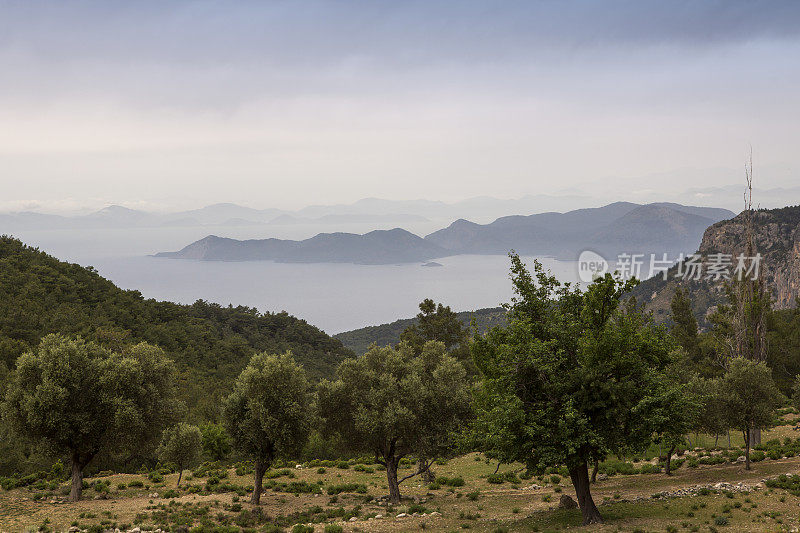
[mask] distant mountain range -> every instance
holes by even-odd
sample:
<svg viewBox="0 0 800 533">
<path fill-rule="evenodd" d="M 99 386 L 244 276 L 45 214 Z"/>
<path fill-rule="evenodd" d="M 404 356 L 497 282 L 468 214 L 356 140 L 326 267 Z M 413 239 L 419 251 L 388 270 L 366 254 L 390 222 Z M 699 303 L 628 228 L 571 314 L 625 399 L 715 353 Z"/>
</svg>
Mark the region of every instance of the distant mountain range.
<svg viewBox="0 0 800 533">
<path fill-rule="evenodd" d="M 28 212 L 0 213 L 0 233 L 22 230 L 70 229 L 166 227 L 227 226 L 242 226 L 308 224 L 322 225 L 335 224 L 403 224 L 421 222 L 427 222 L 426 218 L 420 215 L 388 211 L 341 213 L 329 213 L 315 216 L 315 209 L 308 209 L 292 212 L 269 208 L 260 210 L 227 203 L 220 203 L 193 210 L 170 213 L 157 213 L 131 209 L 117 205 L 113 205 L 87 215 L 67 216 Z"/>
<path fill-rule="evenodd" d="M 664 253 L 673 254 L 694 250 L 707 227 L 718 221 L 734 217 L 734 213 L 725 209 L 687 206 L 669 203 L 640 204 L 618 202 L 602 207 L 576 210 L 563 213 L 550 212 L 531 215 L 502 217 L 488 224 L 479 224 L 462 219 L 423 238 L 401 229 L 374 231 L 361 235 L 349 233 L 323 233 L 302 241 L 267 239 L 243 241 L 210 236 L 193 243 L 177 252 L 161 252 L 158 257 L 214 261 L 273 260 L 283 262 L 342 262 L 372 264 L 385 264 L 428 261 L 435 258 L 461 254 L 504 254 L 513 249 L 524 255 L 545 255 L 574 260 L 582 250 L 590 249 L 612 259 L 619 253 Z"/>
<path fill-rule="evenodd" d="M 177 252 L 162 252 L 155 255 L 158 257 L 212 261 L 240 261 L 271 260 L 279 262 L 314 263 L 328 262 L 333 263 L 388 264 L 423 261 L 448 254 L 444 249 L 405 230 L 397 228 L 390 230 L 377 230 L 361 235 L 346 233 L 323 233 L 302 241 L 276 239 L 242 240 L 209 236 L 193 243 Z"/>
</svg>

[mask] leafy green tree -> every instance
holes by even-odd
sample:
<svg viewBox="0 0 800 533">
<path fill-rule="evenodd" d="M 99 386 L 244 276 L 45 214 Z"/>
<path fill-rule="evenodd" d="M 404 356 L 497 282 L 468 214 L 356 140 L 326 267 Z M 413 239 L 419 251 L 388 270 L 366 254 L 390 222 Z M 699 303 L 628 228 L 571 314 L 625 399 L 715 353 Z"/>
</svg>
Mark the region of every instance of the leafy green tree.
<svg viewBox="0 0 800 533">
<path fill-rule="evenodd" d="M 722 379 L 722 387 L 726 409 L 729 419 L 730 426 L 742 431 L 746 447 L 746 469 L 750 470 L 750 462 L 751 432 L 755 429 L 759 430 L 767 428 L 773 420 L 775 409 L 780 406 L 783 397 L 772 379 L 770 370 L 765 363 L 738 357 L 731 360 L 727 370 Z"/>
<path fill-rule="evenodd" d="M 673 341 L 666 331 L 630 304 L 621 308 L 621 298 L 636 282 L 623 282 L 608 275 L 590 284 L 585 292 L 557 280 L 546 272 L 538 261 L 534 262 L 534 277 L 518 256 L 511 252 L 511 276 L 514 290 L 507 328 L 493 328 L 485 337 L 476 338 L 472 345 L 476 364 L 485 377 L 476 398 L 477 414 L 474 434 L 490 436 L 483 443 L 502 462 L 521 461 L 532 471 L 541 472 L 550 466 L 565 465 L 569 471 L 585 524 L 602 523 L 602 518 L 591 496 L 587 462 L 602 459 L 609 453 L 623 455 L 640 451 L 650 444 L 655 427 L 652 420 L 657 398 L 663 397 L 666 367 L 672 362 Z"/>
<path fill-rule="evenodd" d="M 451 351 L 469 343 L 469 331 L 459 319 L 457 314 L 451 310 L 451 308 L 440 303 L 436 304 L 432 299 L 425 299 L 419 305 L 420 312 L 416 317 L 416 323 L 405 329 L 400 336 L 400 341 L 408 343 L 416 349 L 421 350 L 424 344 L 429 341 L 435 341 L 442 342 L 447 350 Z"/>
<path fill-rule="evenodd" d="M 251 502 L 256 505 L 260 504 L 264 474 L 276 458 L 298 457 L 307 440 L 313 422 L 314 404 L 313 394 L 304 369 L 297 364 L 290 353 L 275 355 L 262 353 L 254 356 L 238 378 L 224 408 L 224 418 L 235 447 L 244 454 L 253 458 L 255 463 L 255 482 Z"/>
<path fill-rule="evenodd" d="M 697 364 L 700 360 L 702 354 L 698 334 L 698 327 L 696 319 L 692 311 L 691 302 L 686 289 L 678 286 L 671 302 L 671 317 L 673 324 L 671 329 L 671 333 L 678 343 L 685 351 L 688 356 L 693 363 Z"/>
<path fill-rule="evenodd" d="M 180 423 L 164 430 L 162 437 L 162 441 L 157 452 L 159 459 L 163 462 L 174 463 L 178 468 L 179 475 L 176 486 L 180 486 L 183 470 L 192 467 L 198 462 L 202 447 L 201 443 L 202 439 L 201 431 L 198 427 L 184 423 Z"/>
<path fill-rule="evenodd" d="M 687 372 L 683 360 L 686 355 L 675 356 L 676 363 L 671 366 L 665 374 L 661 386 L 656 389 L 656 393 L 643 403 L 643 407 L 650 413 L 650 423 L 654 429 L 654 442 L 666 446 L 665 467 L 665 473 L 671 476 L 671 459 L 677 447 L 684 445 L 686 441 L 686 435 L 697 426 L 703 404 L 703 398 L 691 384 L 691 374 Z"/>
<path fill-rule="evenodd" d="M 704 432 L 715 436 L 715 447 L 720 435 L 729 431 L 730 427 L 723 385 L 721 378 L 706 378 L 698 377 L 693 379 L 690 385 L 693 394 L 701 400 L 701 405 L 695 425 L 692 429 L 695 433 Z"/>
<path fill-rule="evenodd" d="M 320 407 L 329 433 L 338 433 L 351 449 L 375 454 L 377 462 L 386 468 L 390 502 L 399 503 L 401 496 L 399 486 L 405 480 L 422 473 L 430 464 L 398 479 L 398 467 L 402 458 L 412 453 L 422 453 L 426 457 L 441 457 L 454 452 L 458 433 L 470 415 L 469 403 L 469 382 L 462 364 L 447 353 L 444 344 L 437 342 L 427 342 L 419 355 L 408 343 L 400 343 L 397 347 L 373 348 L 360 358 L 345 361 L 338 367 L 338 381 L 321 383 L 319 390 Z"/>
<path fill-rule="evenodd" d="M 426 342 L 437 341 L 443 343 L 450 354 L 463 364 L 469 376 L 475 376 L 477 371 L 472 360 L 469 347 L 470 338 L 469 331 L 450 307 L 435 303 L 432 299 L 425 299 L 419 305 L 420 312 L 416 317 L 416 322 L 404 330 L 400 336 L 400 341 L 409 344 L 417 353 L 421 353 Z M 435 458 L 426 457 L 423 453 L 417 452 L 418 467 L 421 471 L 426 482 L 433 482 L 435 478 L 431 465 Z"/>
<path fill-rule="evenodd" d="M 174 399 L 174 367 L 160 349 L 146 344 L 138 344 L 121 353 L 112 353 L 91 342 L 51 334 L 42 340 L 37 349 L 21 356 L 7 389 L 3 410 L 7 421 L 17 433 L 45 445 L 55 453 L 69 453 L 72 476 L 71 500 L 78 501 L 81 495 L 83 470 L 95 456 L 102 452 L 116 452 L 145 447 L 155 442 L 161 434 L 162 429 L 180 414 L 180 406 Z"/>
<path fill-rule="evenodd" d="M 232 451 L 231 438 L 223 424 L 207 423 L 200 426 L 202 438 L 202 450 L 206 457 L 213 461 L 221 461 L 227 458 Z"/>
</svg>

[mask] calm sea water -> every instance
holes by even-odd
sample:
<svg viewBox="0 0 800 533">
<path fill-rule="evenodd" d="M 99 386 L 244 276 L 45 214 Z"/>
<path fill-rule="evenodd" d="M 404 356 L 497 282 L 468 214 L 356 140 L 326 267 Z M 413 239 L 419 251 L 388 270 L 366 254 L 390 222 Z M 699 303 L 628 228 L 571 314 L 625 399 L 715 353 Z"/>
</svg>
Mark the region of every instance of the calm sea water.
<svg viewBox="0 0 800 533">
<path fill-rule="evenodd" d="M 497 306 L 511 298 L 511 286 L 508 276 L 509 262 L 507 257 L 469 255 L 448 257 L 435 260 L 443 267 L 424 267 L 419 264 L 386 265 L 314 264 L 285 264 L 270 262 L 199 262 L 148 257 L 154 252 L 175 250 L 210 233 L 239 238 L 261 238 L 272 236 L 303 238 L 324 230 L 306 226 L 285 228 L 280 236 L 271 230 L 267 235 L 263 227 L 246 228 L 151 228 L 131 230 L 57 231 L 19 232 L 16 237 L 63 260 L 94 266 L 101 274 L 123 288 L 139 290 L 145 297 L 187 303 L 202 299 L 222 304 L 245 305 L 264 311 L 286 311 L 332 334 L 369 325 L 380 324 L 416 315 L 418 303 L 426 297 L 451 306 L 455 311 Z M 546 258 L 539 259 L 562 281 L 577 281 L 576 263 Z M 365 228 L 347 228 L 346 231 L 365 231 Z"/>
</svg>

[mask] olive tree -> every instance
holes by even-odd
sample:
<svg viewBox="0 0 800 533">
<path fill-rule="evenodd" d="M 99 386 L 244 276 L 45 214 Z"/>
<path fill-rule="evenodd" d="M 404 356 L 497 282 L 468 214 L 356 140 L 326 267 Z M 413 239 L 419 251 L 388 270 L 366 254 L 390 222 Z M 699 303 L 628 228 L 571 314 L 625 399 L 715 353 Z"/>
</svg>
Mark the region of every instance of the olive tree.
<svg viewBox="0 0 800 533">
<path fill-rule="evenodd" d="M 521 461 L 534 473 L 563 464 L 568 469 L 585 525 L 603 521 L 591 496 L 587 462 L 602 459 L 609 453 L 620 455 L 641 451 L 650 443 L 655 429 L 651 419 L 657 398 L 663 394 L 666 367 L 671 363 L 674 343 L 666 331 L 632 305 L 621 306 L 622 295 L 633 285 L 608 275 L 595 281 L 584 291 L 559 282 L 536 261 L 533 276 L 517 255 L 513 253 L 511 275 L 514 292 L 506 327 L 493 329 L 473 342 L 473 356 L 484 377 L 476 398 L 477 418 L 473 434 L 487 436 L 482 447 L 503 462 Z"/>
<path fill-rule="evenodd" d="M 162 441 L 157 451 L 157 455 L 161 461 L 166 462 L 173 463 L 177 466 L 179 474 L 176 486 L 180 486 L 183 470 L 192 467 L 198 462 L 202 447 L 202 437 L 200 429 L 196 426 L 184 423 L 180 423 L 164 430 L 162 437 Z"/>
<path fill-rule="evenodd" d="M 112 353 L 93 343 L 57 335 L 47 335 L 35 350 L 19 357 L 15 371 L 8 384 L 3 409 L 6 420 L 18 434 L 43 444 L 55 453 L 69 453 L 72 478 L 70 500 L 80 500 L 84 468 L 101 452 L 120 452 L 152 446 L 161 434 L 162 429 L 179 415 L 180 405 L 174 398 L 174 366 L 159 348 L 145 344 L 133 346 L 120 353 Z"/>
<path fill-rule="evenodd" d="M 299 455 L 308 438 L 312 426 L 314 410 L 313 394 L 304 369 L 295 362 L 291 354 L 275 355 L 261 353 L 253 356 L 248 365 L 237 378 L 233 390 L 224 407 L 224 418 L 235 447 L 242 453 L 253 458 L 255 480 L 251 503 L 259 505 L 262 491 L 263 476 L 276 458 L 295 456 Z"/>
<path fill-rule="evenodd" d="M 391 503 L 399 503 L 401 497 L 399 486 L 405 480 L 422 473 L 430 466 L 430 462 L 398 480 L 398 467 L 402 458 L 412 453 L 421 453 L 428 457 L 441 457 L 453 452 L 458 433 L 470 415 L 469 383 L 463 365 L 447 353 L 444 344 L 437 342 L 426 342 L 419 354 L 408 343 L 401 343 L 396 347 L 374 347 L 360 358 L 343 361 L 337 371 L 338 381 L 324 382 L 319 387 L 319 401 L 328 432 L 338 433 L 347 445 L 353 449 L 374 454 L 377 462 L 386 468 L 389 496 Z"/>
<path fill-rule="evenodd" d="M 728 368 L 721 381 L 723 398 L 730 426 L 741 431 L 745 442 L 746 469 L 750 470 L 751 431 L 765 429 L 773 421 L 775 409 L 780 405 L 783 397 L 774 382 L 769 368 L 764 362 L 758 362 L 742 357 L 735 357 L 730 360 Z"/>
<path fill-rule="evenodd" d="M 419 354 L 428 341 L 437 341 L 443 343 L 448 353 L 462 363 L 469 377 L 476 377 L 477 371 L 472 360 L 469 347 L 470 339 L 469 329 L 461 321 L 458 316 L 451 308 L 440 303 L 436 303 L 431 299 L 424 299 L 419 305 L 420 312 L 416 317 L 416 322 L 405 329 L 400 335 L 400 341 L 407 343 Z M 416 451 L 418 466 L 426 482 L 433 482 L 435 478 L 431 465 L 436 458 L 432 457 L 426 457 L 422 451 Z"/>
</svg>

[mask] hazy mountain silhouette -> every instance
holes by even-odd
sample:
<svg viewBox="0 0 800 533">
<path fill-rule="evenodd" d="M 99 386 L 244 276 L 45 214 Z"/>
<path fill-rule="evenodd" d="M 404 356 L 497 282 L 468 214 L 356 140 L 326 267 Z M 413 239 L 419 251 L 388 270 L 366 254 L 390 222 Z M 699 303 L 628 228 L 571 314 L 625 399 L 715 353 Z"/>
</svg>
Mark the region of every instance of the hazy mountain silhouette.
<svg viewBox="0 0 800 533">
<path fill-rule="evenodd" d="M 283 262 L 342 262 L 376 264 L 425 261 L 439 257 L 462 254 L 504 254 L 513 249 L 524 255 L 548 255 L 574 260 L 583 249 L 591 249 L 613 259 L 617 253 L 663 253 L 674 254 L 695 249 L 707 227 L 720 220 L 733 217 L 735 213 L 722 209 L 685 206 L 663 203 L 642 205 L 626 202 L 618 202 L 599 208 L 582 209 L 563 213 L 544 213 L 526 216 L 506 216 L 484 225 L 461 219 L 423 238 L 401 229 L 374 231 L 361 235 L 349 233 L 324 233 L 302 241 L 268 239 L 243 241 L 210 236 L 191 244 L 179 251 L 159 253 L 158 257 L 219 261 L 273 260 Z"/>
</svg>

